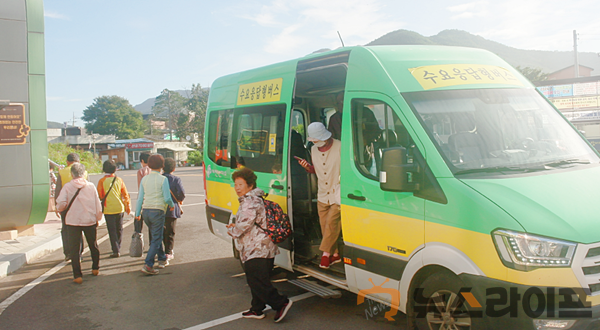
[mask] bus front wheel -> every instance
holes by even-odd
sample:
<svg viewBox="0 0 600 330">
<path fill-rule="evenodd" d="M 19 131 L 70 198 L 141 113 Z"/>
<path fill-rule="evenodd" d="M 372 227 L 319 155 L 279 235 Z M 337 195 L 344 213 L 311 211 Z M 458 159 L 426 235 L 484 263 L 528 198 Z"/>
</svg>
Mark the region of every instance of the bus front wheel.
<svg viewBox="0 0 600 330">
<path fill-rule="evenodd" d="M 411 300 L 411 323 L 421 330 L 473 330 L 483 329 L 480 319 L 472 317 L 464 299 L 460 294 L 460 289 L 465 286 L 462 281 L 455 275 L 448 271 L 442 271 L 431 275 L 417 288 L 413 292 L 413 296 Z"/>
</svg>

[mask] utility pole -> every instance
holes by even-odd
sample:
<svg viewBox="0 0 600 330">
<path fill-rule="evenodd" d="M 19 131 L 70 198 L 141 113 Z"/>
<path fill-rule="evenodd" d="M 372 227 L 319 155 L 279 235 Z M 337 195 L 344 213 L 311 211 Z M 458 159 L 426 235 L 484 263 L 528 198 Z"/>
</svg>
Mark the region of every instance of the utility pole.
<svg viewBox="0 0 600 330">
<path fill-rule="evenodd" d="M 173 136 L 172 121 L 172 116 L 170 98 L 170 90 L 167 95 L 168 99 L 169 120 L 170 141 L 172 142 L 173 139 L 172 134 Z"/>
<path fill-rule="evenodd" d="M 579 76 L 579 62 L 578 58 L 577 41 L 577 35 L 576 30 L 573 30 L 574 51 L 575 73 L 575 78 L 578 78 Z"/>
</svg>

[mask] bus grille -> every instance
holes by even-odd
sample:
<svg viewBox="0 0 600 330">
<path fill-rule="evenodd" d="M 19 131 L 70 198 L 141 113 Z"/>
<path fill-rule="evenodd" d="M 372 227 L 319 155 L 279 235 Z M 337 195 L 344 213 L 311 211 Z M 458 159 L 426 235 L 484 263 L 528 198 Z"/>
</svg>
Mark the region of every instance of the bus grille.
<svg viewBox="0 0 600 330">
<path fill-rule="evenodd" d="M 573 260 L 573 270 L 583 289 L 589 289 L 589 294 L 593 296 L 600 294 L 600 243 L 588 244 L 590 245 L 579 244 Z"/>
</svg>

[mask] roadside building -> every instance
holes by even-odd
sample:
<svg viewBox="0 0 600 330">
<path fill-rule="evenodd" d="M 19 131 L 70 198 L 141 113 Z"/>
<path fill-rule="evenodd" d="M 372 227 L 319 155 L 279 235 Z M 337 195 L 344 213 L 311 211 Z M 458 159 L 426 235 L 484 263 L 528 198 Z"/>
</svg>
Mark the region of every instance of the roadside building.
<svg viewBox="0 0 600 330">
<path fill-rule="evenodd" d="M 575 75 L 575 64 L 548 74 L 547 79 L 549 80 L 572 79 Z M 591 72 L 595 69 L 590 67 L 582 65 L 579 65 L 579 77 L 591 77 Z"/>
<path fill-rule="evenodd" d="M 164 157 L 172 157 L 180 166 L 187 161 L 187 157 L 188 151 L 193 151 L 194 149 L 187 147 L 188 142 L 154 140 L 147 138 L 137 138 L 139 139 L 117 140 L 109 144 L 107 150 L 103 150 L 99 153 L 102 161 L 109 160 L 115 160 L 119 168 L 124 169 L 138 169 L 141 167 L 140 160 L 140 155 L 145 152 L 161 154 Z"/>
<path fill-rule="evenodd" d="M 144 152 L 148 152 L 152 153 L 154 149 L 154 142 L 151 140 L 143 138 L 138 138 L 136 139 L 116 140 L 112 143 L 108 145 L 109 149 L 101 151 L 100 154 L 101 160 L 104 161 L 109 159 L 114 160 L 119 168 L 132 169 L 136 169 L 140 168 L 140 155 Z"/>
<path fill-rule="evenodd" d="M 578 130 L 582 131 L 585 137 L 595 146 L 597 150 L 600 150 L 600 76 L 585 77 L 543 81 L 535 83 L 538 90 L 548 98 L 563 115 L 573 123 Z"/>
<path fill-rule="evenodd" d="M 81 127 L 70 127 L 66 128 L 61 128 L 61 136 L 55 136 L 57 132 L 57 128 L 52 131 L 52 136 L 48 134 L 48 143 L 65 143 L 71 147 L 78 150 L 89 151 L 96 154 L 104 150 L 108 150 L 108 145 L 114 143 L 116 138 L 114 135 L 87 134 L 85 128 Z"/>
<path fill-rule="evenodd" d="M 174 159 L 179 166 L 183 165 L 187 160 L 188 156 L 188 152 L 195 150 L 187 146 L 188 142 L 179 142 L 161 141 L 159 142 L 155 142 L 156 149 L 156 153 L 161 154 L 164 158 L 170 157 Z"/>
</svg>

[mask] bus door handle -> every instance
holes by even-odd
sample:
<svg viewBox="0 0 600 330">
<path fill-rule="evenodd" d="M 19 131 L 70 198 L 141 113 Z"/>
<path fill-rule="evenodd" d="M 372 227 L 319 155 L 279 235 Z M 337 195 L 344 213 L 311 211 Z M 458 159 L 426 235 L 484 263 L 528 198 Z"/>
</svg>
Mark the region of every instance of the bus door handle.
<svg viewBox="0 0 600 330">
<path fill-rule="evenodd" d="M 358 196 L 351 193 L 347 195 L 348 197 L 348 198 L 361 201 L 366 201 L 366 197 L 362 196 Z"/>
<path fill-rule="evenodd" d="M 284 186 L 282 185 L 277 184 L 273 184 L 272 183 L 271 188 L 281 190 L 285 189 L 284 188 Z"/>
</svg>

